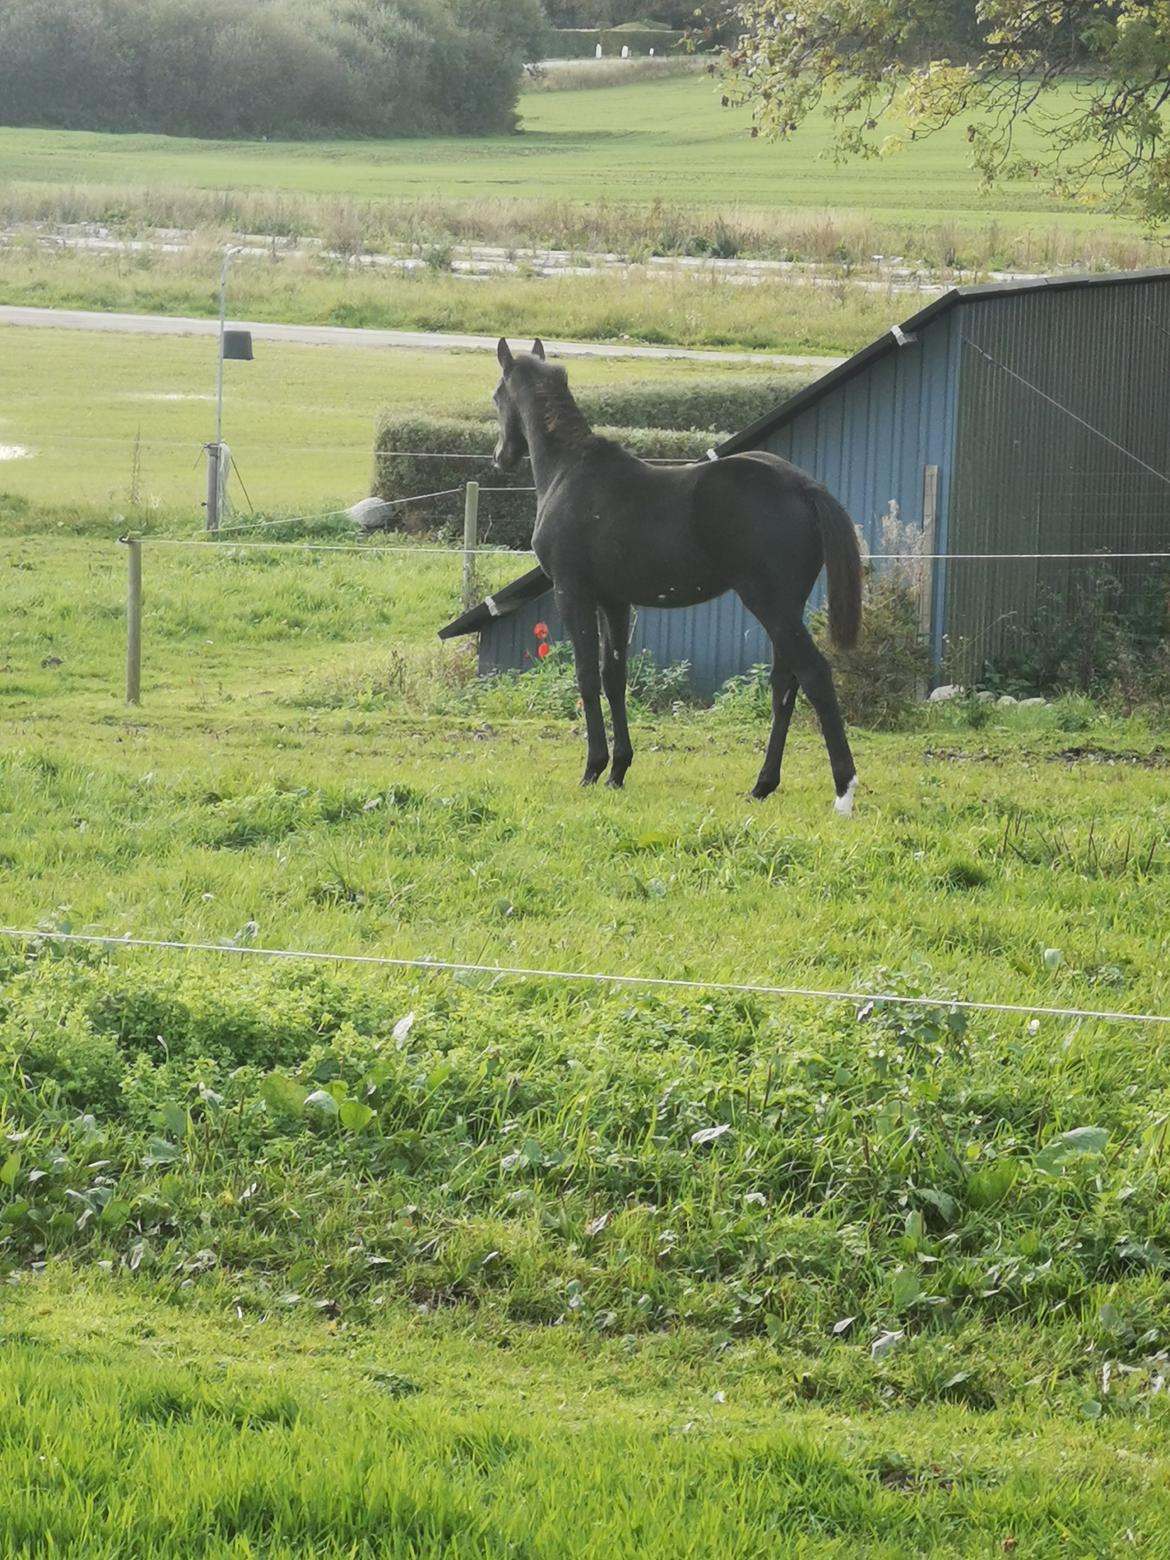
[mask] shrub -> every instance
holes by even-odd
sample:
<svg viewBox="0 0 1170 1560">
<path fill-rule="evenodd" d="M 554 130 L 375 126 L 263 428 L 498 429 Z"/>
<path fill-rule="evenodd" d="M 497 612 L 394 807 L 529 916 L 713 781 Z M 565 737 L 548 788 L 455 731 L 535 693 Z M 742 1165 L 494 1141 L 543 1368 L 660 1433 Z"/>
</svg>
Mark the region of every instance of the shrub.
<svg viewBox="0 0 1170 1560">
<path fill-rule="evenodd" d="M 522 63 L 541 51 L 543 32 L 538 0 L 354 0 L 342 11 L 306 5 L 302 0 L 22 0 L 0 9 L 0 119 L 4 124 L 213 136 L 302 135 L 329 133 L 384 135 L 486 132 L 512 128 Z"/>
<path fill-rule="evenodd" d="M 1001 651 L 984 664 L 983 679 L 992 690 L 1017 694 L 1079 693 L 1113 697 L 1126 706 L 1170 703 L 1170 573 L 1159 571 L 1148 577 L 1139 588 L 1127 591 L 1116 574 L 1105 571 L 1075 581 L 1065 592 L 1041 586 L 1032 618 L 1007 632 Z"/>
<path fill-rule="evenodd" d="M 831 660 L 840 706 L 847 722 L 861 727 L 888 728 L 902 723 L 931 671 L 930 649 L 919 627 L 917 590 L 908 571 L 897 569 L 867 575 L 862 627 L 857 647 L 846 651 L 833 647 L 828 637 L 827 611 L 823 609 L 814 614 L 811 624 L 813 635 Z"/>
</svg>

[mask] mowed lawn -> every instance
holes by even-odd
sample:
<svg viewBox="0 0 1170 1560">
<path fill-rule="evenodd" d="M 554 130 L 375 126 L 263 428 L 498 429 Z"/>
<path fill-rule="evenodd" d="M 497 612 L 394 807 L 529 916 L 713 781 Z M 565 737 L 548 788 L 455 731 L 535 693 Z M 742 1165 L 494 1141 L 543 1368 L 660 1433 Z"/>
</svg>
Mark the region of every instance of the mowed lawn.
<svg viewBox="0 0 1170 1560">
<path fill-rule="evenodd" d="M 147 524 L 162 511 L 197 513 L 205 489 L 201 446 L 215 435 L 215 340 L 0 327 L 6 393 L 0 421 L 0 490 L 27 504 L 123 515 Z M 225 364 L 224 437 L 232 449 L 247 490 L 233 484 L 230 496 L 243 515 L 250 507 L 299 514 L 353 503 L 370 492 L 376 419 L 382 410 L 491 417 L 490 395 L 499 375 L 494 353 L 387 351 L 257 342 L 254 362 Z M 616 385 L 732 373 L 769 379 L 768 370 L 739 365 L 611 359 L 573 362 L 570 371 L 574 385 Z"/>
<path fill-rule="evenodd" d="M 778 145 L 750 138 L 747 111 L 721 109 L 719 81 L 701 75 L 592 91 L 547 92 L 522 97 L 520 133 L 472 140 L 432 139 L 393 142 L 219 143 L 174 138 L 0 129 L 0 185 L 107 186 L 111 191 L 159 188 L 276 192 L 358 200 L 537 198 L 646 204 L 656 201 L 711 208 L 758 207 L 862 214 L 875 223 L 949 220 L 967 226 L 996 220 L 1011 228 L 1062 226 L 1087 229 L 1101 225 L 1100 213 L 1052 195 L 1037 181 L 1014 181 L 986 194 L 968 163 L 963 124 L 876 161 L 836 163 L 827 154 L 831 130 L 824 116 L 815 116 L 791 142 Z M 1025 154 L 1036 142 L 1023 130 L 1016 150 Z"/>
</svg>

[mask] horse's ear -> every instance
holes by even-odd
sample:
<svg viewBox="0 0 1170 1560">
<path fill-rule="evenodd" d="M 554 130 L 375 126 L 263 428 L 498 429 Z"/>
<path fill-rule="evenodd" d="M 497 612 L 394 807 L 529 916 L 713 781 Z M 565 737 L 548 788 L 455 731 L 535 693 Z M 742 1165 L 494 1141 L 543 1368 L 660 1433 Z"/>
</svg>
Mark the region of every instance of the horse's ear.
<svg viewBox="0 0 1170 1560">
<path fill-rule="evenodd" d="M 505 338 L 500 338 L 497 347 L 497 357 L 504 375 L 509 373 L 514 365 L 514 358 L 508 343 Z"/>
<path fill-rule="evenodd" d="M 532 354 L 540 360 L 545 360 L 546 354 L 543 342 L 539 337 L 535 339 L 532 350 Z"/>
</svg>

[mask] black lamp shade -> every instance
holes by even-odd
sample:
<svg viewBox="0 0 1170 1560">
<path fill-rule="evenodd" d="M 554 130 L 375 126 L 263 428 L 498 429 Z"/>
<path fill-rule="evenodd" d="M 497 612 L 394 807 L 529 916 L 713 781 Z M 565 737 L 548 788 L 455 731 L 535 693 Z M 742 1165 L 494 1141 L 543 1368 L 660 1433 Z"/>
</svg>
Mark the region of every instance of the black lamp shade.
<svg viewBox="0 0 1170 1560">
<path fill-rule="evenodd" d="M 225 330 L 223 336 L 223 359 L 229 360 L 253 361 L 252 338 L 250 331 L 242 330 Z"/>
</svg>

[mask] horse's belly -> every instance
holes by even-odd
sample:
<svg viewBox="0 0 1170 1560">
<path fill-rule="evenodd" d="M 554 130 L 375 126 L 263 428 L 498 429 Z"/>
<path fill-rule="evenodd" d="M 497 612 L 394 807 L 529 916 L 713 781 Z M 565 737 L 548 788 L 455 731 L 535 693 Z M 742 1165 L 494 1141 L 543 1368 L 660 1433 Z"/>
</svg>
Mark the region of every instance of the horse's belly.
<svg viewBox="0 0 1170 1560">
<path fill-rule="evenodd" d="M 631 598 L 633 604 L 639 607 L 678 608 L 700 604 L 723 594 L 727 587 L 723 582 L 700 581 L 690 582 L 681 579 L 673 582 L 656 581 L 644 583 Z"/>
</svg>

